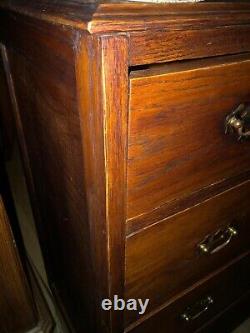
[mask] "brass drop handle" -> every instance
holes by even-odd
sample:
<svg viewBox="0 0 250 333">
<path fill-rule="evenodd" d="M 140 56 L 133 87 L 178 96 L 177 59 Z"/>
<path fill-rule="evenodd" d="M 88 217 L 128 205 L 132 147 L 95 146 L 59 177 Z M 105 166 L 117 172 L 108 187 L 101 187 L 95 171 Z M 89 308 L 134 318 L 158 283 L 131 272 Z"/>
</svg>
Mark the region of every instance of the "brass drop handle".
<svg viewBox="0 0 250 333">
<path fill-rule="evenodd" d="M 226 117 L 225 124 L 225 134 L 231 133 L 235 133 L 238 137 L 238 141 L 242 141 L 249 138 L 250 136 L 250 103 L 242 103 L 232 112 Z"/>
<path fill-rule="evenodd" d="M 206 254 L 213 254 L 219 251 L 229 244 L 231 242 L 232 238 L 238 235 L 238 232 L 235 227 L 231 226 L 228 226 L 224 229 L 220 229 L 214 234 L 206 236 L 204 240 L 198 245 L 198 247 L 201 253 Z"/>
<path fill-rule="evenodd" d="M 204 313 L 208 311 L 210 307 L 214 302 L 213 298 L 211 296 L 207 296 L 207 297 L 197 302 L 193 305 L 187 308 L 181 316 L 181 318 L 187 322 L 193 321 L 194 320 L 201 316 Z"/>
</svg>

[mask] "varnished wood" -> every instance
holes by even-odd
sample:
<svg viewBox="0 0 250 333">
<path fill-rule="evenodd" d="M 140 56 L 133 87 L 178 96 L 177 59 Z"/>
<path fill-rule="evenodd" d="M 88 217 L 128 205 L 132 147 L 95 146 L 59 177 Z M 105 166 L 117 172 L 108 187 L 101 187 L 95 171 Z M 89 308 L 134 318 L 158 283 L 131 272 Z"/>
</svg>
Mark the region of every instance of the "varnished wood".
<svg viewBox="0 0 250 333">
<path fill-rule="evenodd" d="M 13 38 L 6 44 L 21 52 L 15 53 L 11 51 L 6 55 L 13 82 L 13 98 L 17 100 L 16 120 L 19 128 L 19 135 L 23 151 L 27 150 L 30 161 L 25 160 L 26 169 L 30 169 L 32 187 L 37 199 L 35 203 L 43 221 L 38 226 L 52 288 L 58 296 L 62 298 L 78 330 L 84 329 L 109 331 L 111 323 L 109 313 L 101 311 L 100 304 L 102 299 L 112 294 L 123 295 L 123 272 L 120 268 L 123 262 L 124 247 L 120 246 L 123 241 L 123 231 L 125 224 L 125 204 L 121 197 L 126 195 L 125 188 L 126 147 L 122 137 L 126 134 L 127 119 L 126 121 L 128 76 L 126 38 L 122 36 L 116 39 L 108 38 L 91 41 L 85 37 L 66 30 L 61 37 L 59 28 L 48 34 L 46 25 L 36 26 L 33 20 L 24 23 L 19 19 L 21 32 L 29 29 L 29 34 L 37 36 L 37 43 L 34 49 L 22 39 L 23 35 L 17 40 Z M 100 137 L 88 142 L 87 135 L 89 129 L 94 136 L 95 123 L 87 121 L 85 110 L 94 109 L 100 105 L 100 114 L 96 113 Z M 96 64 L 87 63 L 88 54 L 91 50 L 90 45 L 101 55 Z M 52 180 L 52 174 L 63 165 L 68 174 L 64 181 L 60 178 Z M 112 70 L 117 70 L 120 63 L 120 77 L 113 87 L 109 85 Z M 58 125 L 65 135 L 61 137 L 61 144 L 51 138 Z M 89 154 L 94 143 L 98 144 L 93 157 L 97 167 L 95 177 L 90 176 L 95 171 Z M 51 55 L 63 40 L 64 52 L 55 60 Z M 81 156 L 80 134 L 80 122 L 83 128 L 83 150 L 86 157 Z M 53 197 L 57 197 L 58 209 L 47 208 Z M 36 113 L 22 113 L 28 106 L 37 105 Z M 84 81 L 94 74 L 97 81 L 90 85 Z M 70 207 L 64 201 L 67 196 L 75 197 Z M 108 102 L 105 106 L 102 101 L 97 99 L 95 104 L 92 98 L 93 94 Z M 109 48 L 120 49 L 110 59 Z M 66 223 L 70 223 L 75 231 L 66 232 Z M 75 286 L 69 291 L 65 284 L 70 285 L 70 278 Z M 85 182 L 90 190 L 85 201 Z M 41 178 L 46 179 L 42 189 L 38 184 Z M 103 72 L 106 85 L 98 81 Z M 38 126 L 40 135 L 34 129 L 30 132 L 35 122 Z M 49 117 L 56 111 L 57 115 L 51 123 Z M 53 235 L 61 234 L 58 245 Z M 52 80 L 46 78 L 50 70 L 53 72 Z M 45 35 L 47 42 L 47 48 L 42 47 Z M 33 86 L 33 95 L 26 95 L 32 91 L 26 88 Z M 42 96 L 36 97 L 35 91 L 43 92 Z M 110 135 L 115 137 L 113 143 L 107 139 Z M 93 195 L 93 185 L 98 192 L 98 196 Z M 89 206 L 88 217 L 85 209 L 85 203 Z M 103 159 L 103 175 L 99 170 Z M 122 318 L 114 326 L 122 326 Z M 47 167 L 40 161 L 45 158 L 47 162 Z M 105 169 L 107 164 L 110 170 L 106 176 Z M 76 57 L 76 72 L 74 72 L 74 57 Z M 67 146 L 66 142 L 70 143 L 75 142 L 75 146 Z M 120 112 L 114 113 L 114 108 L 120 108 Z M 118 131 L 113 132 L 115 121 Z M 67 84 L 71 86 L 71 90 L 66 91 Z M 65 117 L 69 110 L 68 124 Z M 69 262 L 65 260 L 67 249 Z M 55 87 L 54 96 L 49 94 Z M 80 175 L 85 169 L 86 177 Z M 118 278 L 110 280 L 111 274 Z M 59 157 L 62 148 L 63 160 Z M 121 57 L 121 46 L 125 56 Z M 63 218 L 63 229 L 59 227 Z M 80 241 L 73 241 L 73 237 L 77 237 Z M 82 290 L 80 295 L 73 291 Z M 97 149 L 100 153 L 100 159 L 96 153 Z M 61 204 L 68 213 L 62 211 Z M 116 98 L 120 92 L 121 100 Z M 121 131 L 120 121 L 124 124 Z M 27 106 L 23 104 L 27 97 Z M 103 212 L 99 203 L 103 203 Z M 100 118 L 105 115 L 105 122 Z M 50 150 L 43 150 L 48 145 Z M 47 126 L 50 122 L 51 132 Z M 29 76 L 25 81 L 20 79 Z M 112 91 L 115 86 L 118 92 Z M 90 101 L 86 98 L 90 93 Z M 64 105 L 63 100 L 70 103 Z M 104 140 L 104 132 L 108 136 Z M 98 203 L 99 211 L 95 210 Z M 102 54 L 102 48 L 107 51 Z M 108 206 L 106 210 L 106 195 Z M 64 264 L 57 259 L 60 257 Z M 120 199 L 115 201 L 114 196 Z M 77 249 L 76 244 L 82 247 Z M 107 254 L 106 266 L 104 263 Z M 104 320 L 97 319 L 103 316 Z M 44 139 L 47 143 L 39 141 Z M 55 165 L 49 163 L 53 160 Z M 51 193 L 49 198 L 46 193 Z M 120 171 L 124 168 L 124 174 Z M 99 228 L 102 223 L 103 229 Z M 48 255 L 53 252 L 53 256 Z M 90 127 L 86 128 L 87 123 Z"/>
<path fill-rule="evenodd" d="M 102 313 L 100 307 L 96 304 L 100 304 L 102 298 L 106 298 L 109 293 L 108 282 L 109 277 L 108 272 L 107 245 L 107 227 L 105 221 L 106 212 L 105 209 L 105 198 L 106 194 L 105 187 L 105 170 L 104 147 L 103 136 L 104 126 L 98 98 L 101 94 L 101 84 L 96 81 L 99 74 L 100 76 L 101 60 L 98 56 L 97 58 L 100 40 L 94 40 L 89 36 L 82 36 L 77 53 L 76 65 L 78 106 L 80 115 L 80 122 L 82 134 L 83 152 L 83 157 L 86 175 L 84 179 L 87 192 L 87 200 L 89 209 L 88 218 L 91 222 L 88 227 L 90 231 L 91 249 L 91 256 L 88 264 L 93 264 L 93 270 L 91 274 L 93 280 L 91 285 L 92 289 L 93 300 L 91 305 L 93 308 L 93 321 L 90 327 L 94 331 L 108 331 L 110 323 L 109 312 Z M 89 57 L 90 51 L 93 57 Z M 98 206 L 98 209 L 93 208 Z"/>
<path fill-rule="evenodd" d="M 109 287 L 110 285 L 109 297 L 113 298 L 114 294 L 124 298 L 124 272 L 125 268 L 124 263 L 125 241 L 126 201 L 126 177 L 127 155 L 127 141 L 123 139 L 127 137 L 128 112 L 128 44 L 126 36 L 121 36 L 114 37 L 103 37 L 101 46 L 103 59 L 103 96 L 104 100 L 105 132 L 104 140 L 106 172 L 106 222 L 108 226 L 109 240 L 108 238 L 109 264 Z M 118 332 L 123 330 L 123 312 L 117 313 L 111 310 L 111 332 Z"/>
<path fill-rule="evenodd" d="M 245 294 L 250 289 L 250 269 L 249 254 L 244 256 L 238 261 L 237 260 L 225 268 L 210 276 L 205 280 L 196 285 L 193 289 L 188 290 L 183 295 L 164 307 L 146 320 L 141 322 L 138 326 L 132 326 L 127 328 L 125 332 L 142 333 L 149 333 L 153 332 L 158 333 L 163 333 L 167 331 L 171 332 L 182 333 L 184 332 L 191 333 L 195 332 L 199 327 L 224 310 L 227 305 L 232 303 Z M 185 310 L 188 307 L 208 295 L 212 296 L 214 300 L 214 304 L 203 314 L 198 318 L 190 322 L 186 322 L 181 319 L 181 315 Z M 215 331 L 216 333 L 216 326 L 214 326 Z"/>
<path fill-rule="evenodd" d="M 173 201 L 166 203 L 154 210 L 142 215 L 137 216 L 134 218 L 128 219 L 126 223 L 126 235 L 131 236 L 141 230 L 151 225 L 156 224 L 160 221 L 166 218 L 190 207 L 197 205 L 203 201 L 208 199 L 218 194 L 235 186 L 240 183 L 245 181 L 249 179 L 250 175 L 250 171 L 246 172 L 236 176 L 229 179 L 225 179 L 218 183 L 212 184 L 199 190 L 188 196 L 183 198 L 179 198 Z"/>
<path fill-rule="evenodd" d="M 23 270 L 10 226 L 8 218 L 1 194 L 0 196 L 0 284 L 1 288 L 0 297 L 0 330 L 4 333 L 18 333 L 30 329 L 36 325 L 36 319 L 34 309 L 34 305 L 31 298 L 31 293 L 29 289 L 26 277 Z"/>
<path fill-rule="evenodd" d="M 13 120 L 12 106 L 6 73 L 4 69 L 5 57 L 3 45 L 0 44 L 0 82 L 1 86 L 0 93 L 0 116 L 1 120 L 0 137 L 0 228 L 0 284 L 1 288 L 0 297 L 0 331 L 4 333 L 18 333 L 31 328 L 35 326 L 37 321 L 36 309 L 28 279 L 27 278 L 27 270 L 23 243 L 12 197 L 5 165 L 5 159 L 11 157 L 15 134 L 15 126 Z"/>
<path fill-rule="evenodd" d="M 78 94 L 80 102 L 80 109 L 83 138 L 83 145 L 86 168 L 86 182 L 92 245 L 93 246 L 95 285 L 97 317 L 102 317 L 103 321 L 95 322 L 97 331 L 121 331 L 123 326 L 123 314 L 110 314 L 101 310 L 100 305 L 103 298 L 111 297 L 115 294 L 123 296 L 124 266 L 124 253 L 125 205 L 126 193 L 125 189 L 126 175 L 126 143 L 124 139 L 127 129 L 127 107 L 128 97 L 127 93 L 128 85 L 127 50 L 126 36 L 121 35 L 114 38 L 106 37 L 96 39 L 89 37 L 83 37 L 77 62 Z"/>
<path fill-rule="evenodd" d="M 129 134 L 128 151 L 128 207 L 127 214 L 129 218 L 145 213 L 175 199 L 189 195 L 203 187 L 240 174 L 248 170 L 250 161 L 248 151 L 248 143 L 241 144 L 233 137 L 224 134 L 224 122 L 227 115 L 242 102 L 250 100 L 249 87 L 249 78 L 250 62 L 247 55 L 246 58 L 234 58 L 185 63 L 178 65 L 167 65 L 163 67 L 157 66 L 148 70 L 131 73 Z"/>
<path fill-rule="evenodd" d="M 172 238 L 182 235 L 179 220 L 184 216 L 183 228 L 190 236 L 190 244 L 195 244 L 192 235 L 202 236 L 224 224 L 229 217 L 218 210 L 216 215 L 205 209 L 207 216 L 198 208 L 219 201 L 222 209 L 236 216 L 239 211 L 231 208 L 237 202 L 244 214 L 248 215 L 247 186 L 238 191 L 239 184 L 249 179 L 248 142 L 240 145 L 232 137 L 223 135 L 223 118 L 243 99 L 249 98 L 249 48 L 250 4 L 244 3 L 154 4 L 126 2 L 66 0 L 60 1 L 3 0 L 0 5 L 0 38 L 11 107 L 14 113 L 32 204 L 51 287 L 78 333 L 122 333 L 129 322 L 131 328 L 138 323 L 136 313 L 124 324 L 124 312 L 102 310 L 101 301 L 105 298 L 122 297 L 132 279 L 139 298 L 145 291 L 145 287 L 138 277 L 138 271 L 143 275 L 143 263 L 153 260 L 151 269 L 145 269 L 153 279 L 147 287 L 157 291 L 158 295 L 152 295 L 153 308 L 177 296 L 184 305 L 186 292 L 214 275 L 214 269 L 224 270 L 223 265 L 246 249 L 247 231 L 241 241 L 235 241 L 231 250 L 225 250 L 225 259 L 219 254 L 213 264 L 203 265 L 201 272 L 174 282 L 167 298 L 157 277 L 163 280 L 171 275 L 157 271 L 157 257 L 146 256 L 149 248 L 161 258 Z M 233 298 L 228 297 L 220 304 L 224 311 L 240 295 L 237 290 Z M 228 279 L 223 275 L 218 281 L 226 281 L 230 286 L 235 275 L 230 273 Z M 186 266 L 177 254 L 174 267 Z M 174 251 L 170 252 L 161 262 L 170 262 Z M 189 221 L 190 217 L 206 222 L 202 225 Z M 144 323 L 147 331 L 151 331 L 151 320 Z M 249 231 L 245 218 L 241 229 Z M 175 246 L 178 254 L 181 244 L 177 242 Z M 130 266 L 130 273 L 126 277 L 125 270 Z M 171 229 L 172 236 L 162 231 Z M 170 171 L 163 168 L 170 162 Z M 226 195 L 232 191 L 239 195 Z M 197 327 L 206 324 L 201 320 Z"/>
<path fill-rule="evenodd" d="M 197 331 L 197 333 L 211 333 L 209 332 L 218 333 L 227 333 L 231 331 L 236 328 L 243 323 L 246 318 L 250 316 L 250 291 L 248 291 L 241 296 L 241 297 L 231 304 L 223 311 L 219 313 Z"/>
<path fill-rule="evenodd" d="M 115 293 L 123 296 L 123 267 L 125 213 L 125 192 L 126 142 L 122 140 L 126 132 L 128 74 L 126 36 L 101 39 L 96 38 L 91 41 L 80 34 L 70 30 L 58 28 L 49 30 L 49 24 L 43 22 L 38 26 L 31 17 L 25 23 L 18 14 L 14 19 L 7 16 L 2 22 L 3 40 L 7 46 L 5 50 L 6 70 L 9 74 L 9 87 L 16 105 L 15 112 L 21 147 L 25 157 L 24 162 L 27 172 L 34 209 L 39 213 L 36 217 L 42 247 L 50 280 L 51 287 L 63 303 L 78 331 L 84 329 L 99 332 L 100 330 L 109 331 L 113 325 L 116 330 L 122 325 L 122 318 L 114 318 L 107 312 L 102 311 L 100 304 L 101 300 Z M 98 137 L 89 142 L 88 129 L 93 136 L 96 124 L 90 119 L 90 127 L 86 130 L 86 110 L 94 110 L 98 124 Z M 110 75 L 113 79 L 112 70 L 117 70 L 120 65 L 120 78 L 110 87 Z M 99 58 L 95 64 L 91 64 L 90 52 L 95 48 Z M 19 38 L 16 38 L 12 29 L 13 19 L 19 28 Z M 25 41 L 27 30 L 31 40 L 36 39 L 35 47 Z M 94 143 L 100 154 L 100 159 L 95 151 L 92 161 L 90 153 Z M 96 81 L 91 85 L 86 82 L 96 72 Z M 109 46 L 114 50 L 114 55 L 110 57 Z M 94 169 L 93 161 L 96 161 L 96 173 L 93 178 Z M 113 142 L 108 140 L 109 135 L 115 138 Z M 100 171 L 103 158 L 103 176 Z M 57 203 L 52 209 L 53 197 Z M 96 107 L 100 107 L 100 114 L 96 113 Z M 43 178 L 43 186 L 38 185 Z M 85 197 L 85 188 L 89 189 Z M 93 188 L 97 190 L 97 195 L 93 192 Z M 123 57 L 119 54 L 124 49 Z M 62 137 L 57 142 L 57 135 Z M 99 80 L 103 74 L 103 82 Z M 96 103 L 92 98 L 94 93 Z M 26 98 L 28 103 L 24 106 Z M 107 51 L 102 53 L 102 48 Z M 121 99 L 117 99 L 120 93 Z M 82 123 L 82 134 L 80 129 Z"/>
<path fill-rule="evenodd" d="M 126 1 L 122 2 L 114 1 L 100 1 L 92 0 L 78 1 L 66 0 L 61 3 L 53 2 L 46 0 L 31 2 L 23 0 L 2 0 L 1 5 L 2 11 L 9 11 L 23 15 L 33 17 L 39 20 L 51 23 L 57 25 L 70 26 L 74 28 L 85 30 L 91 33 L 130 31 L 134 31 L 150 29 L 169 29 L 206 28 L 210 26 L 222 26 L 246 24 L 249 23 L 250 15 L 250 5 L 247 3 L 201 3 L 194 4 L 190 3 L 172 4 L 154 4 L 130 2 Z"/>
<path fill-rule="evenodd" d="M 146 311 L 151 311 L 200 279 L 205 277 L 210 272 L 222 266 L 249 248 L 250 236 L 250 227 L 249 223 L 250 215 L 250 207 L 247 199 L 250 195 L 250 184 L 249 181 L 200 204 L 177 214 L 127 238 L 126 245 L 126 298 L 150 298 L 150 304 Z M 235 226 L 239 233 L 225 248 L 213 255 L 205 255 L 200 252 L 198 246 L 207 235 L 215 234 L 220 229 L 229 225 Z M 130 323 L 136 319 L 137 312 L 126 311 L 126 322 Z"/>
<path fill-rule="evenodd" d="M 174 61 L 179 60 L 223 55 L 228 54 L 233 54 L 250 51 L 250 42 L 249 38 L 250 30 L 250 26 L 245 25 L 234 27 L 230 26 L 195 30 L 192 26 L 192 29 L 186 29 L 183 31 L 177 30 L 171 31 L 162 29 L 139 32 L 130 32 L 130 65 L 136 65 Z"/>
<path fill-rule="evenodd" d="M 60 34 L 60 43 L 64 50 L 62 57 L 52 57 L 53 49 L 58 51 L 58 36 L 53 29 L 51 33 L 43 26 L 29 25 L 29 37 L 36 36 L 37 41 L 34 53 L 28 52 L 30 49 L 28 44 L 17 44 L 12 40 L 15 50 L 11 48 L 6 51 L 6 63 L 11 74 L 10 81 L 10 89 L 16 104 L 16 119 L 22 151 L 26 153 L 24 161 L 28 176 L 35 213 L 39 212 L 39 216 L 35 214 L 41 243 L 51 287 L 56 288 L 77 327 L 78 323 L 75 318 L 84 317 L 80 324 L 87 328 L 91 317 L 90 311 L 91 307 L 87 307 L 89 288 L 91 262 L 87 265 L 82 264 L 89 256 L 89 234 L 84 222 L 87 218 L 82 159 L 80 123 L 77 103 L 74 61 L 75 54 L 74 43 L 67 34 L 64 40 Z M 48 48 L 40 48 L 47 34 Z M 55 140 L 56 133 L 60 133 L 60 141 Z M 21 27 L 19 35 L 23 36 Z M 36 58 L 36 50 L 40 51 Z M 70 283 L 71 278 L 75 283 Z M 64 170 L 63 174 L 58 170 Z M 69 196 L 72 200 L 68 201 Z"/>
</svg>

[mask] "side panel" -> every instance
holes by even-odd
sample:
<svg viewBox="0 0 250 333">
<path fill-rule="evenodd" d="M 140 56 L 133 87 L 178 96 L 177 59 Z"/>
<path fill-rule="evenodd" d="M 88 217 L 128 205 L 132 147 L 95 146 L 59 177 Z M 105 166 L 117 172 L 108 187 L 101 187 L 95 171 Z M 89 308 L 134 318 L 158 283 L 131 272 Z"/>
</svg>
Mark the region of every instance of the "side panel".
<svg viewBox="0 0 250 333">
<path fill-rule="evenodd" d="M 79 33 L 70 29 L 60 28 L 26 18 L 25 22 L 17 15 L 14 21 L 10 18 L 2 23 L 2 41 L 5 46 L 5 66 L 9 76 L 9 85 L 11 90 L 19 136 L 41 243 L 51 286 L 58 296 L 73 322 L 77 332 L 123 332 L 123 313 L 103 311 L 101 307 L 102 299 L 118 294 L 122 298 L 124 286 L 124 251 L 125 241 L 124 232 L 125 222 L 127 134 L 128 91 L 127 36 L 92 36 Z M 14 33 L 13 24 L 19 32 L 18 38 Z"/>
<path fill-rule="evenodd" d="M 8 76 L 9 85 L 15 110 L 15 118 L 27 176 L 33 208 L 50 283 L 52 288 L 68 314 L 78 332 L 90 330 L 89 323 L 94 321 L 91 308 L 93 304 L 91 282 L 92 260 L 89 239 L 88 217 L 86 204 L 82 147 L 82 141 L 76 91 L 75 68 L 75 47 L 78 41 L 78 34 L 69 29 L 59 28 L 27 18 L 17 16 L 2 21 L 1 29 L 5 32 L 1 37 L 4 45 L 5 68 Z M 19 31 L 17 36 L 14 31 Z"/>
</svg>

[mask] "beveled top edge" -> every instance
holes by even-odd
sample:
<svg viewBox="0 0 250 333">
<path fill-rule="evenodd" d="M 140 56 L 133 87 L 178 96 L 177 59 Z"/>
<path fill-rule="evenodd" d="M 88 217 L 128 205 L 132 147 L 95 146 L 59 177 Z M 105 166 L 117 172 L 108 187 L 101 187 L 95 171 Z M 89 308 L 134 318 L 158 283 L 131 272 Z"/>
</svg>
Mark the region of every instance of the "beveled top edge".
<svg viewBox="0 0 250 333">
<path fill-rule="evenodd" d="M 46 0 L 35 1 L 27 0 L 2 0 L 0 3 L 0 10 L 13 12 L 50 22 L 54 24 L 69 26 L 73 28 L 85 30 L 91 33 L 99 33 L 123 31 L 133 31 L 144 30 L 150 28 L 158 29 L 165 28 L 176 28 L 200 25 L 212 24 L 217 26 L 226 25 L 250 24 L 250 2 L 209 2 L 187 3 L 149 3 L 122 1 L 112 1 L 104 0 L 100 1 L 92 0 L 56 0 L 52 1 Z"/>
</svg>

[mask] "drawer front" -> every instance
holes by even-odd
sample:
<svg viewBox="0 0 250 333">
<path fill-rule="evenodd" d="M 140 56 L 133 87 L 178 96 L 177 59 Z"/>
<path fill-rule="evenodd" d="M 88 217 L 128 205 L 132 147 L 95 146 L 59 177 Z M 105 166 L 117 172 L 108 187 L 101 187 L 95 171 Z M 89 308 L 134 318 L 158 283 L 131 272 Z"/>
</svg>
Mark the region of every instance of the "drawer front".
<svg viewBox="0 0 250 333">
<path fill-rule="evenodd" d="M 146 229 L 127 238 L 126 243 L 126 269 L 125 276 L 126 280 L 125 293 L 127 298 L 149 298 L 150 302 L 147 311 L 149 312 L 192 285 L 213 271 L 221 267 L 248 249 L 250 244 L 250 180 L 240 185 L 187 210 L 181 212 Z M 129 324 L 141 316 L 135 311 L 127 311 L 126 320 Z"/>
<path fill-rule="evenodd" d="M 248 291 L 250 287 L 250 259 L 249 254 L 237 262 L 231 265 L 221 272 L 213 276 L 202 284 L 197 286 L 193 289 L 153 316 L 143 322 L 138 326 L 128 331 L 132 333 L 164 333 L 168 332 L 181 333 L 190 333 L 195 331 L 207 322 L 224 310 Z"/>
<path fill-rule="evenodd" d="M 130 35 L 129 43 L 130 53 L 130 65 L 137 65 L 179 60 L 185 59 L 200 58 L 219 55 L 230 54 L 235 54 L 250 51 L 250 38 L 249 40 L 250 29 L 248 25 L 236 26 L 234 23 L 234 26 L 224 26 L 220 28 L 200 29 L 196 30 L 193 26 L 191 29 L 177 30 L 162 29 L 156 30 L 148 30 L 133 32 Z"/>
<path fill-rule="evenodd" d="M 250 102 L 250 62 L 247 58 L 231 57 L 226 59 L 195 61 L 186 64 L 157 66 L 148 70 L 132 72 L 130 79 L 130 103 L 128 149 L 128 196 L 127 217 L 131 218 L 152 210 L 166 203 L 189 195 L 203 188 L 240 174 L 250 169 L 250 156 L 249 152 L 250 144 L 246 142 L 238 143 L 237 136 L 224 133 L 224 124 L 227 116 L 242 103 Z"/>
</svg>

